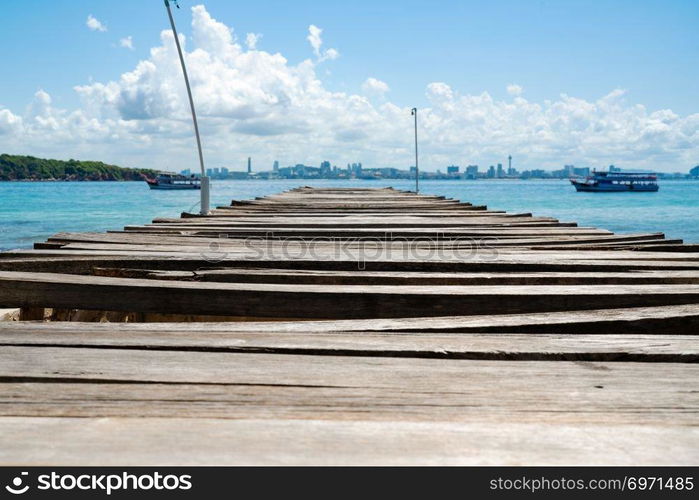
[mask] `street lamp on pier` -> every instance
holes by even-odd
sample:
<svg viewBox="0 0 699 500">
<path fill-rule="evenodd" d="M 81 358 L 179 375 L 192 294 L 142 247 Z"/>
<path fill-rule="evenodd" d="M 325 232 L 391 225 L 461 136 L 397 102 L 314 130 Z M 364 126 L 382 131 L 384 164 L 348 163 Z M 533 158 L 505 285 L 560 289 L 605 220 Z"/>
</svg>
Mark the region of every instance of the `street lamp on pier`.
<svg viewBox="0 0 699 500">
<path fill-rule="evenodd" d="M 170 3 L 174 3 L 179 10 L 178 0 L 164 0 L 165 5 L 171 26 L 183 73 L 191 111 L 194 128 L 198 150 L 199 160 L 201 171 L 201 193 L 200 212 L 203 216 L 209 214 L 210 194 L 210 181 L 206 174 L 198 124 L 189 81 L 184 59 L 175 24 L 170 7 Z"/>
<path fill-rule="evenodd" d="M 419 192 L 419 177 L 418 154 L 418 146 L 417 123 L 417 108 L 412 108 L 411 113 L 414 118 L 414 128 L 415 150 L 415 193 L 418 194 Z"/>
</svg>

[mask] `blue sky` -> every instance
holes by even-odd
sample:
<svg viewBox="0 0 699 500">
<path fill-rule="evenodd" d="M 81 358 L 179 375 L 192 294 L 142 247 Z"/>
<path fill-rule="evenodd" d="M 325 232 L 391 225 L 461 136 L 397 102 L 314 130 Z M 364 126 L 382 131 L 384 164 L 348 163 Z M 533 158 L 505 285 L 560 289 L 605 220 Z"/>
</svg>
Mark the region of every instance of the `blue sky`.
<svg viewBox="0 0 699 500">
<path fill-rule="evenodd" d="M 699 112 L 699 1 L 458 1 L 430 0 L 323 2 L 306 0 L 241 2 L 214 0 L 195 2 L 183 0 L 175 14 L 182 34 L 191 37 L 192 6 L 202 3 L 212 18 L 232 29 L 242 46 L 247 32 L 262 34 L 256 50 L 282 54 L 293 68 L 314 56 L 306 38 L 311 24 L 322 28 L 323 47 L 333 47 L 341 56 L 315 64 L 314 71 L 326 91 L 359 96 L 368 77 L 385 82 L 391 91 L 371 99 L 373 109 L 378 110 L 388 102 L 398 107 L 436 108 L 434 93 L 425 92 L 431 83 L 444 83 L 461 96 L 477 96 L 485 92 L 496 101 L 510 101 L 518 92 L 507 94 L 507 86 L 514 83 L 522 88 L 521 97 L 545 107 L 547 101 L 558 102 L 563 94 L 592 104 L 617 89 L 624 89 L 623 105 L 627 111 L 640 104 L 650 113 L 667 109 L 683 119 Z M 150 48 L 161 45 L 160 32 L 168 27 L 162 1 L 29 0 L 3 3 L 0 44 L 13 48 L 3 54 L 4 79 L 0 79 L 0 106 L 21 117 L 40 89 L 50 96 L 51 107 L 69 112 L 85 105 L 73 87 L 115 81 L 150 57 Z M 662 143 L 646 150 L 666 167 L 695 158 L 694 121 L 682 124 L 683 135 L 662 151 Z M 614 160 L 614 148 L 603 158 L 588 158 L 581 149 L 569 157 L 554 157 L 556 153 L 571 154 L 570 143 L 565 148 L 522 153 L 531 165 Z M 384 153 L 377 152 L 378 144 L 365 151 L 355 144 L 347 147 L 357 155 L 385 164 L 392 151 L 398 164 L 407 160 L 407 152 L 396 152 L 397 145 L 388 144 Z M 440 162 L 487 162 L 489 152 L 467 147 L 464 157 L 449 160 L 455 149 L 436 150 L 433 159 L 436 168 Z M 107 31 L 91 30 L 85 25 L 89 14 L 105 25 Z M 104 144 L 93 150 L 117 161 L 119 146 L 112 152 Z M 16 139 L 5 147 L 32 147 L 31 141 Z M 444 142 L 435 129 L 425 135 L 437 145 Z M 334 144 L 316 154 L 337 154 L 342 144 Z M 121 46 L 119 40 L 131 36 L 134 50 Z M 82 143 L 75 149 L 88 154 L 91 149 Z M 637 162 L 642 153 L 638 151 L 627 160 Z M 54 155 L 68 154 L 57 148 Z M 134 153 L 130 161 L 137 161 L 139 154 Z M 24 116 L 25 134 L 29 118 Z"/>
</svg>

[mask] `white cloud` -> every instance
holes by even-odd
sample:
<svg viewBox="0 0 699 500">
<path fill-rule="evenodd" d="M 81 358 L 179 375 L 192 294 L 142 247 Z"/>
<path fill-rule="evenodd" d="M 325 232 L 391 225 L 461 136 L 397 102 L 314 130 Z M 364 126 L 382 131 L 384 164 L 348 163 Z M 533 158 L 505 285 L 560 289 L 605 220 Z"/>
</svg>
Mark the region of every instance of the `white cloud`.
<svg viewBox="0 0 699 500">
<path fill-rule="evenodd" d="M 320 52 L 322 44 L 322 40 L 321 36 L 323 30 L 314 25 L 309 25 L 309 34 L 307 39 L 311 45 L 316 56 L 320 57 Z"/>
<path fill-rule="evenodd" d="M 255 50 L 257 49 L 257 45 L 262 37 L 264 35 L 260 34 L 252 33 L 248 33 L 246 36 L 246 44 L 247 48 L 251 50 Z"/>
<path fill-rule="evenodd" d="M 22 118 L 12 113 L 10 110 L 6 109 L 0 108 L 0 136 L 7 134 L 7 135 L 16 133 L 20 131 L 22 126 Z"/>
<path fill-rule="evenodd" d="M 201 127 L 207 163 L 236 167 L 235 159 L 254 155 L 258 164 L 270 166 L 275 159 L 284 164 L 303 162 L 315 164 L 326 158 L 338 164 L 361 160 L 365 165 L 406 167 L 412 160 L 412 120 L 409 109 L 383 99 L 373 104 L 365 95 L 331 91 L 324 85 L 316 63 L 325 57 L 320 28 L 308 32 L 315 58 L 292 64 L 281 54 L 240 46 L 232 29 L 212 18 L 203 6 L 192 7 L 192 39 L 182 38 Z M 449 163 L 488 165 L 502 160 L 507 153 L 516 155 L 519 166 L 533 168 L 558 168 L 565 163 L 600 167 L 613 163 L 620 166 L 683 170 L 695 165 L 699 154 L 699 114 L 681 116 L 669 110 L 647 110 L 644 106 L 628 102 L 631 96 L 619 88 L 591 101 L 564 94 L 548 102 L 530 102 L 519 93 L 506 100 L 495 100 L 489 93 L 463 94 L 445 82 L 433 82 L 426 86 L 427 103 L 420 110 L 422 164 L 428 169 L 442 168 Z M 24 113 L 0 107 L 0 150 L 25 151 L 39 156 L 96 158 L 123 165 L 188 168 L 197 162 L 185 89 L 171 32 L 165 29 L 149 56 L 115 81 L 89 83 L 75 87 L 82 104 L 74 110 L 58 109 L 44 90 L 38 91 Z M 385 95 L 389 84 L 369 77 L 363 86 L 363 93 L 376 90 Z"/>
<path fill-rule="evenodd" d="M 435 102 L 446 102 L 454 99 L 454 93 L 450 86 L 445 83 L 441 82 L 434 82 L 427 85 L 427 94 L 430 99 Z"/>
<path fill-rule="evenodd" d="M 514 84 L 509 84 L 506 89 L 508 94 L 512 96 L 519 96 L 523 93 L 523 89 L 520 85 Z"/>
<path fill-rule="evenodd" d="M 309 42 L 318 61 L 318 62 L 322 62 L 326 60 L 333 60 L 338 58 L 340 54 L 336 49 L 332 48 L 325 50 L 322 49 L 323 42 L 322 37 L 323 29 L 320 28 L 314 25 L 310 25 L 308 29 L 309 33 L 307 39 Z"/>
<path fill-rule="evenodd" d="M 382 81 L 372 77 L 369 77 L 362 85 L 362 89 L 365 93 L 370 94 L 382 96 L 390 90 L 388 84 Z"/>
<path fill-rule="evenodd" d="M 97 19 L 91 14 L 87 16 L 86 25 L 90 30 L 95 31 L 106 32 L 107 28 L 104 24 Z"/>
<path fill-rule="evenodd" d="M 331 48 L 326 50 L 320 60 L 333 60 L 339 58 L 340 54 L 339 51 L 333 48 Z"/>
<path fill-rule="evenodd" d="M 119 43 L 121 47 L 127 48 L 131 50 L 134 50 L 134 48 L 132 36 L 128 36 L 120 39 Z"/>
</svg>

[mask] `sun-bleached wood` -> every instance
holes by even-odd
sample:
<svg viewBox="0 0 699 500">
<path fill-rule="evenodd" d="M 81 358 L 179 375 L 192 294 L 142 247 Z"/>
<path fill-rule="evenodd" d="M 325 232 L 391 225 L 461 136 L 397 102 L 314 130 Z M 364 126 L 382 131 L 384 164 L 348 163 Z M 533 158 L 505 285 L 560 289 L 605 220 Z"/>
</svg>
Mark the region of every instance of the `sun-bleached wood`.
<svg viewBox="0 0 699 500">
<path fill-rule="evenodd" d="M 699 441 L 699 246 L 665 238 L 663 233 L 618 234 L 541 214 L 510 213 L 457 200 L 390 189 L 304 187 L 215 208 L 210 215 L 184 214 L 104 233 L 58 233 L 30 250 L 0 253 L 0 307 L 22 307 L 19 322 L 0 322 L 0 465 L 383 464 L 599 465 L 696 464 Z"/>
</svg>

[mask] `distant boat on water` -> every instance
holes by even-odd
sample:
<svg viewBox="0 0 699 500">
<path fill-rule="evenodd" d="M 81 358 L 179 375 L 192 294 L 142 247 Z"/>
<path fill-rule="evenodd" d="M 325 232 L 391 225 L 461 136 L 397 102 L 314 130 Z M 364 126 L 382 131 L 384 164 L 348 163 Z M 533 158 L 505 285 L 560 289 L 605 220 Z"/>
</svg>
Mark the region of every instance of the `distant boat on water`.
<svg viewBox="0 0 699 500">
<path fill-rule="evenodd" d="M 145 180 L 150 189 L 159 190 L 170 190 L 201 189 L 201 182 L 197 177 L 193 175 L 190 177 L 174 174 L 160 174 L 154 179 L 145 178 Z"/>
<path fill-rule="evenodd" d="M 583 179 L 571 178 L 570 181 L 578 192 L 655 192 L 659 190 L 656 174 L 652 173 L 611 171 L 607 172 L 599 172 L 593 171 L 592 175 L 588 176 Z"/>
</svg>

